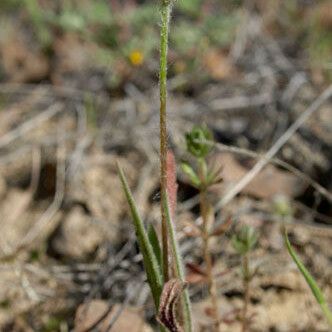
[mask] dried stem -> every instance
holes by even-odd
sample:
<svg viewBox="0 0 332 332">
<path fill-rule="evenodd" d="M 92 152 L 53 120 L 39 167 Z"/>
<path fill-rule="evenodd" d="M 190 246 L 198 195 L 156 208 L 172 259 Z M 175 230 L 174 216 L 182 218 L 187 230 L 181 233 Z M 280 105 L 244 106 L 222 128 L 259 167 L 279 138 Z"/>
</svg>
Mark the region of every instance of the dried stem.
<svg viewBox="0 0 332 332">
<path fill-rule="evenodd" d="M 220 332 L 220 322 L 218 300 L 215 280 L 213 276 L 213 270 L 212 259 L 209 245 L 210 235 L 210 223 L 212 210 L 212 206 L 209 202 L 207 195 L 207 189 L 204 180 L 205 176 L 204 175 L 205 161 L 200 159 L 199 164 L 199 169 L 201 181 L 200 195 L 200 211 L 203 221 L 202 233 L 203 247 L 203 251 L 204 259 L 206 266 L 206 271 L 208 282 L 208 289 L 212 307 L 213 311 L 213 315 L 215 319 L 214 328 L 215 332 Z"/>
<path fill-rule="evenodd" d="M 320 108 L 332 95 L 332 84 L 304 111 L 299 117 L 284 133 L 271 147 L 253 167 L 250 171 L 249 171 L 224 195 L 217 205 L 216 210 L 220 209 L 234 199 L 238 193 L 252 181 L 288 141 L 308 119 L 313 113 L 320 109 Z"/>
</svg>

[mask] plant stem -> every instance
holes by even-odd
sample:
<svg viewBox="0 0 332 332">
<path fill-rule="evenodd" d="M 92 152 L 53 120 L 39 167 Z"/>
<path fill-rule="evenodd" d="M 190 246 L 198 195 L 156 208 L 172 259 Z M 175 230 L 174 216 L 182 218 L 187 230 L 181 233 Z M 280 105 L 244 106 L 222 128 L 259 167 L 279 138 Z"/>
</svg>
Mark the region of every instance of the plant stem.
<svg viewBox="0 0 332 332">
<path fill-rule="evenodd" d="M 209 230 L 210 229 L 209 220 L 212 212 L 210 203 L 209 203 L 207 195 L 207 189 L 204 182 L 204 168 L 206 168 L 205 160 L 199 160 L 199 171 L 202 185 L 201 186 L 199 195 L 200 197 L 200 212 L 202 217 L 203 223 L 202 231 L 203 249 L 204 260 L 206 265 L 206 271 L 208 282 L 208 289 L 214 316 L 215 320 L 214 325 L 214 332 L 220 332 L 220 320 L 217 293 L 215 280 L 213 274 L 212 258 L 211 256 L 209 244 L 210 237 Z"/>
<path fill-rule="evenodd" d="M 167 61 L 168 45 L 169 25 L 171 9 L 171 3 L 167 0 L 163 0 L 161 6 L 160 13 L 161 11 L 161 23 L 160 46 L 160 71 L 159 75 L 160 97 L 160 176 L 161 198 L 162 233 L 163 268 L 163 275 L 165 284 L 169 279 L 168 236 L 166 215 L 163 206 L 166 197 L 167 179 L 167 114 L 166 110 L 167 92 Z"/>
<path fill-rule="evenodd" d="M 185 274 L 181 255 L 178 243 L 176 237 L 174 223 L 173 223 L 170 211 L 168 199 L 167 194 L 166 196 L 167 201 L 164 202 L 167 219 L 168 226 L 170 238 L 170 246 L 172 250 L 174 260 L 174 264 L 175 276 L 185 283 Z M 192 332 L 193 327 L 192 326 L 192 320 L 191 305 L 189 296 L 188 289 L 185 289 L 183 293 L 182 300 L 182 311 L 181 313 L 183 317 L 184 329 L 185 332 Z"/>
<path fill-rule="evenodd" d="M 247 320 L 247 316 L 250 299 L 250 278 L 249 261 L 248 254 L 243 255 L 243 263 L 242 261 L 243 267 L 243 280 L 244 298 L 244 302 L 242 316 L 242 332 L 247 332 L 248 324 Z"/>
</svg>

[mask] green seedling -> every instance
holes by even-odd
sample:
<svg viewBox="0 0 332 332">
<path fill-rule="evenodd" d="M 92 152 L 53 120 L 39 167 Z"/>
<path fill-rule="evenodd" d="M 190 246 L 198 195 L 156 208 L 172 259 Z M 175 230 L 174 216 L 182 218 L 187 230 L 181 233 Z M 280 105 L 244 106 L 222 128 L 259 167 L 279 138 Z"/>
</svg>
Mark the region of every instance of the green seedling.
<svg viewBox="0 0 332 332">
<path fill-rule="evenodd" d="M 208 144 L 204 142 L 207 141 L 213 141 L 213 136 L 210 130 L 204 125 L 205 126 L 194 126 L 190 132 L 186 133 L 185 137 L 186 139 L 186 143 L 188 152 L 198 159 L 205 159 L 212 149 L 212 148 L 211 144 Z"/>
<path fill-rule="evenodd" d="M 274 198 L 273 203 L 273 213 L 277 216 L 279 217 L 285 222 L 291 219 L 293 215 L 294 212 L 290 202 L 288 198 L 282 195 L 279 195 Z"/>
<path fill-rule="evenodd" d="M 240 229 L 239 233 L 233 236 L 232 240 L 232 244 L 235 250 L 241 255 L 245 255 L 249 253 L 255 247 L 257 243 L 258 237 L 253 227 L 245 226 Z"/>
<path fill-rule="evenodd" d="M 211 203 L 208 197 L 209 188 L 213 185 L 221 181 L 220 173 L 220 169 L 216 169 L 208 165 L 207 158 L 213 147 L 211 143 L 213 140 L 213 136 L 209 129 L 205 126 L 195 126 L 192 130 L 185 135 L 187 150 L 196 160 L 196 168 L 193 167 L 186 162 L 182 163 L 182 168 L 184 172 L 188 177 L 192 185 L 196 187 L 199 191 L 200 203 L 200 212 L 203 223 L 200 232 L 202 238 L 203 248 L 202 248 L 205 265 L 209 294 L 214 317 L 214 331 L 219 331 L 221 321 L 219 315 L 219 311 L 216 284 L 213 273 L 213 269 L 212 256 L 210 250 L 210 240 L 214 234 L 212 230 L 214 222 L 214 211 Z"/>
<path fill-rule="evenodd" d="M 52 37 L 49 31 L 48 25 L 47 22 L 47 18 L 49 15 L 49 13 L 44 11 L 39 5 L 37 0 L 24 0 L 24 5 L 29 15 L 31 21 L 36 31 L 36 33 L 39 43 L 45 48 L 49 47 L 52 41 Z"/>
<path fill-rule="evenodd" d="M 195 17 L 196 16 L 200 13 L 200 8 L 202 4 L 203 1 L 201 0 L 183 0 L 179 2 L 179 10 L 187 14 L 189 14 Z"/>
<path fill-rule="evenodd" d="M 207 157 L 213 148 L 213 136 L 209 129 L 205 125 L 200 127 L 195 125 L 192 130 L 185 135 L 187 150 L 196 160 L 197 166 L 197 172 L 188 162 L 182 162 L 181 166 L 183 171 L 188 177 L 191 183 L 195 187 L 200 190 L 206 190 L 211 186 L 218 183 L 222 180 L 220 176 L 221 168 L 212 167 L 208 167 L 207 162 Z"/>
</svg>

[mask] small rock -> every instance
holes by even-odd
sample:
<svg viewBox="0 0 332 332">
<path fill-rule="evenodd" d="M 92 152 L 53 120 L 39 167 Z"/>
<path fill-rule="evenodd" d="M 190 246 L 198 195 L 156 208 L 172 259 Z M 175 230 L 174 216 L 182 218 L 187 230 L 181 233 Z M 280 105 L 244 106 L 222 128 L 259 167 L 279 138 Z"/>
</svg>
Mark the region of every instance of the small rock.
<svg viewBox="0 0 332 332">
<path fill-rule="evenodd" d="M 102 232 L 97 225 L 92 224 L 89 217 L 81 207 L 74 207 L 66 217 L 57 231 L 51 245 L 56 252 L 67 257 L 80 260 L 93 253 L 102 242 L 104 239 Z"/>
<path fill-rule="evenodd" d="M 10 38 L 1 44 L 1 49 L 2 63 L 9 82 L 22 83 L 34 81 L 39 81 L 47 77 L 50 67 L 48 59 L 38 50 L 31 50 L 27 42 L 25 42 L 22 38 L 16 37 Z"/>
<path fill-rule="evenodd" d="M 98 327 L 98 331 L 103 332 L 109 331 L 109 326 L 110 324 L 121 307 L 120 305 L 114 305 L 109 311 L 109 305 L 107 302 L 100 300 L 96 300 L 79 306 L 76 312 L 74 332 L 81 332 L 86 331 L 96 324 L 100 320 Z M 135 332 L 152 332 L 151 327 L 146 324 L 142 318 L 143 314 L 139 309 L 131 307 L 124 308 L 112 327 L 112 332 L 122 332 L 126 331 Z"/>
</svg>

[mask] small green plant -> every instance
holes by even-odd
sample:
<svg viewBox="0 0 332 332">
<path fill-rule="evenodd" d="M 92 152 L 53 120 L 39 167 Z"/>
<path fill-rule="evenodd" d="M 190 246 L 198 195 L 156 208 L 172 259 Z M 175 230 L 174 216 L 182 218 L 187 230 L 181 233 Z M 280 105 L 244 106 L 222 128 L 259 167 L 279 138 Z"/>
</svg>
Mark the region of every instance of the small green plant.
<svg viewBox="0 0 332 332">
<path fill-rule="evenodd" d="M 197 16 L 200 12 L 200 9 L 203 1 L 201 0 L 181 0 L 179 3 L 179 10 L 185 13 L 189 14 L 193 16 Z"/>
<path fill-rule="evenodd" d="M 193 156 L 197 158 L 199 162 L 203 162 L 205 158 L 209 153 L 212 149 L 212 146 L 209 144 L 207 144 L 203 141 L 211 141 L 213 140 L 213 136 L 209 129 L 205 126 L 195 126 L 190 132 L 185 135 L 187 145 L 187 149 Z"/>
<path fill-rule="evenodd" d="M 45 48 L 49 47 L 50 44 L 52 40 L 52 37 L 49 31 L 49 28 L 47 24 L 46 18 L 48 15 L 48 13 L 45 13 L 39 5 L 37 0 L 24 0 L 23 2 L 26 10 L 28 13 L 31 21 L 35 29 L 38 40 L 39 43 Z"/>
<path fill-rule="evenodd" d="M 287 231 L 284 226 L 284 236 L 285 244 L 290 255 L 294 262 L 306 281 L 312 292 L 317 302 L 320 306 L 323 313 L 327 321 L 332 329 L 332 312 L 322 292 L 314 278 L 307 269 L 298 256 L 292 247 L 289 240 Z"/>
<path fill-rule="evenodd" d="M 210 239 L 219 233 L 213 230 L 214 226 L 214 211 L 208 196 L 208 192 L 211 186 L 220 182 L 221 180 L 220 173 L 220 169 L 216 169 L 212 166 L 208 164 L 207 158 L 213 147 L 210 142 L 213 141 L 213 135 L 206 126 L 195 126 L 191 131 L 185 135 L 188 152 L 196 159 L 196 165 L 195 169 L 187 162 L 182 163 L 182 168 L 184 172 L 188 177 L 192 185 L 196 187 L 199 191 L 200 203 L 200 212 L 202 220 L 201 235 L 203 246 L 202 250 L 204 259 L 208 286 L 208 289 L 214 316 L 214 331 L 219 331 L 221 321 L 219 315 L 219 311 L 216 284 L 213 274 L 213 267 L 212 256 L 210 250 Z"/>
<path fill-rule="evenodd" d="M 249 326 L 248 309 L 250 302 L 250 284 L 255 274 L 255 272 L 251 270 L 249 257 L 250 253 L 255 247 L 257 243 L 258 237 L 257 233 L 255 232 L 254 228 L 247 226 L 243 226 L 237 234 L 232 237 L 232 244 L 237 253 L 241 255 L 242 261 L 242 275 L 244 294 L 244 303 L 241 317 L 242 323 L 242 332 L 248 331 Z"/>
<path fill-rule="evenodd" d="M 174 207 L 171 206 L 168 198 L 175 194 L 169 191 L 175 190 L 174 185 L 169 186 L 171 171 L 168 166 L 167 129 L 166 125 L 167 121 L 167 115 L 166 111 L 167 101 L 167 61 L 168 45 L 169 25 L 171 12 L 174 0 L 162 0 L 160 5 L 161 21 L 160 54 L 160 71 L 159 75 L 160 97 L 160 169 L 161 211 L 162 240 L 160 246 L 157 234 L 151 225 L 148 231 L 146 230 L 143 221 L 139 215 L 137 207 L 128 185 L 126 178 L 121 168 L 119 166 L 119 174 L 126 197 L 129 204 L 140 250 L 143 256 L 144 267 L 151 290 L 156 308 L 158 321 L 161 323 L 161 330 L 169 329 L 172 332 L 179 332 L 183 331 L 188 332 L 192 332 L 192 322 L 189 296 L 186 287 L 182 259 L 179 251 L 179 247 L 176 239 L 174 226 L 172 220 Z M 174 264 L 174 276 L 170 277 L 170 264 L 169 257 L 172 253 Z M 180 308 L 180 312 L 175 304 L 180 297 L 182 299 Z M 184 330 L 179 322 L 178 317 L 182 317 Z"/>
<path fill-rule="evenodd" d="M 282 220 L 283 224 L 289 222 L 293 217 L 293 213 L 294 213 L 290 200 L 285 196 L 281 195 L 277 195 L 274 199 L 273 201 L 272 208 L 273 212 L 276 216 Z"/>
<path fill-rule="evenodd" d="M 21 5 L 21 1 L 19 0 L 2 0 L 0 3 L 0 10 L 8 10 L 8 11 L 16 9 Z"/>
</svg>

